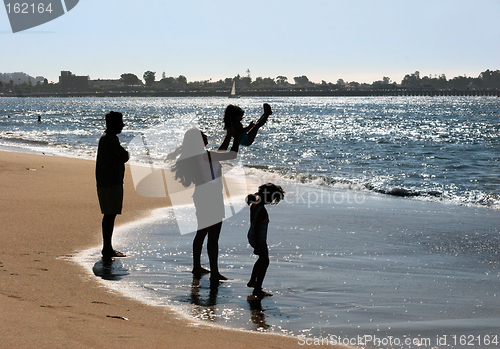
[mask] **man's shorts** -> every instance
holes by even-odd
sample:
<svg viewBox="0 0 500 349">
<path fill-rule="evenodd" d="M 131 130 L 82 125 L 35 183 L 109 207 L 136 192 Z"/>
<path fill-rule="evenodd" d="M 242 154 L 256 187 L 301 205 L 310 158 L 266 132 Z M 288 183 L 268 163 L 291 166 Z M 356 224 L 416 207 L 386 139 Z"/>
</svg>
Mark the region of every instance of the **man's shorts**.
<svg viewBox="0 0 500 349">
<path fill-rule="evenodd" d="M 106 215 L 111 214 L 121 214 L 123 201 L 123 185 L 122 184 L 118 185 L 114 185 L 109 187 L 97 188 L 98 197 L 101 210 L 102 214 Z"/>
</svg>

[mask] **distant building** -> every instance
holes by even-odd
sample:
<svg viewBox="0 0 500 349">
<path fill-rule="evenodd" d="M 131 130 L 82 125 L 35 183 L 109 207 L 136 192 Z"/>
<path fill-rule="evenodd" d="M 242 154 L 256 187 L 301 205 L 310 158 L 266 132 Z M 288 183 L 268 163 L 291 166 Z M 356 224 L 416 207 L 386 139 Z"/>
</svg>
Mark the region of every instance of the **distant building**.
<svg viewBox="0 0 500 349">
<path fill-rule="evenodd" d="M 61 75 L 59 78 L 59 85 L 61 90 L 66 91 L 87 91 L 89 88 L 89 76 L 77 76 L 73 74 L 69 71 L 61 71 Z"/>
<path fill-rule="evenodd" d="M 405 85 L 406 90 L 433 90 L 435 89 L 432 85 L 428 84 L 424 84 L 422 85 Z"/>
<path fill-rule="evenodd" d="M 89 82 L 89 86 L 94 87 L 98 87 L 102 89 L 109 89 L 124 85 L 121 79 L 99 79 L 95 80 L 90 80 Z"/>
</svg>

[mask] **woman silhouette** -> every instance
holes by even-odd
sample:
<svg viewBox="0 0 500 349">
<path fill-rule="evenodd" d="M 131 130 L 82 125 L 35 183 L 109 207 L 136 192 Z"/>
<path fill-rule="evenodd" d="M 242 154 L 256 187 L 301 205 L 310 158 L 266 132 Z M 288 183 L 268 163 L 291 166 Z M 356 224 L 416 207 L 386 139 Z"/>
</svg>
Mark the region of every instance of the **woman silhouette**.
<svg viewBox="0 0 500 349">
<path fill-rule="evenodd" d="M 227 151 L 231 138 L 231 134 L 229 130 L 223 142 L 217 151 L 209 151 L 204 149 L 208 143 L 206 135 L 197 128 L 191 128 L 185 133 L 182 145 L 171 155 L 177 158 L 172 170 L 175 174 L 175 179 L 180 181 L 183 186 L 187 187 L 194 185 L 193 201 L 195 206 L 198 228 L 193 244 L 193 274 L 211 273 L 211 281 L 228 279 L 220 274 L 218 268 L 218 255 L 219 247 L 218 243 L 223 220 L 225 216 L 224 207 L 221 161 L 235 159 L 239 148 L 238 136 L 235 137 L 230 151 Z M 204 240 L 208 234 L 207 248 L 211 272 L 201 266 L 201 253 Z"/>
</svg>

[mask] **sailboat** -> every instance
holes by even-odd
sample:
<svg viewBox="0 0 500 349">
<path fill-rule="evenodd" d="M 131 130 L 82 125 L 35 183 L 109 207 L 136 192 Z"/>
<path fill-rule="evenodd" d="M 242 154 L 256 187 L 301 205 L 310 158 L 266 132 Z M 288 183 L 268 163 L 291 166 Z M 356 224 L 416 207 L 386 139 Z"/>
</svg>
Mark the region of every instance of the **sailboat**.
<svg viewBox="0 0 500 349">
<path fill-rule="evenodd" d="M 233 84 L 230 95 L 229 94 L 229 98 L 238 98 L 241 96 L 237 95 L 236 96 L 236 92 L 235 81 L 233 81 Z"/>
</svg>

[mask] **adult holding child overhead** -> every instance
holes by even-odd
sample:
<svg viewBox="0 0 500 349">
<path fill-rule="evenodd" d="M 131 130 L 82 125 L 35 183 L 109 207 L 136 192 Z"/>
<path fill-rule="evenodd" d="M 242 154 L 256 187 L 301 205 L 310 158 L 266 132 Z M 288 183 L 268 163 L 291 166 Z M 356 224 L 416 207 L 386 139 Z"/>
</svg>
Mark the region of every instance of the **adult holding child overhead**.
<svg viewBox="0 0 500 349">
<path fill-rule="evenodd" d="M 269 104 L 264 104 L 264 114 L 256 124 L 251 123 L 247 129 L 242 128 L 241 121 L 244 113 L 241 108 L 231 105 L 226 108 L 224 116 L 224 127 L 227 135 L 217 151 L 204 150 L 208 143 L 207 136 L 197 128 L 191 128 L 185 133 L 182 145 L 168 156 L 177 160 L 171 170 L 175 175 L 175 179 L 180 181 L 185 188 L 194 185 L 193 201 L 195 205 L 198 228 L 193 243 L 193 274 L 210 273 L 210 281 L 227 280 L 219 271 L 218 264 L 219 239 L 223 221 L 225 217 L 222 171 L 220 161 L 236 159 L 240 144 L 248 146 L 252 144 L 258 131 L 265 123 L 272 112 Z M 201 255 L 204 239 L 208 236 L 207 247 L 210 267 L 210 271 L 201 266 Z M 227 151 L 232 137 L 233 143 L 231 149 Z"/>
</svg>

